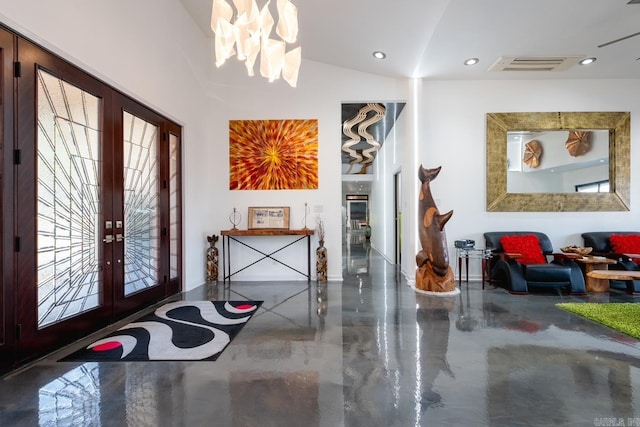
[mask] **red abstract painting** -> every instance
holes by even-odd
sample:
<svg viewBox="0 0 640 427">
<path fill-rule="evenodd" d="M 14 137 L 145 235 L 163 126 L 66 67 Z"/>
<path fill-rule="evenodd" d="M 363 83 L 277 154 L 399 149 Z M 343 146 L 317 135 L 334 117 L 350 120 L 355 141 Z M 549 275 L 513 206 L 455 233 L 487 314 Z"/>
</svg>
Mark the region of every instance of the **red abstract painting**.
<svg viewBox="0 0 640 427">
<path fill-rule="evenodd" d="M 318 121 L 314 119 L 308 120 L 233 120 L 229 121 L 230 155 L 230 190 L 318 189 Z"/>
</svg>

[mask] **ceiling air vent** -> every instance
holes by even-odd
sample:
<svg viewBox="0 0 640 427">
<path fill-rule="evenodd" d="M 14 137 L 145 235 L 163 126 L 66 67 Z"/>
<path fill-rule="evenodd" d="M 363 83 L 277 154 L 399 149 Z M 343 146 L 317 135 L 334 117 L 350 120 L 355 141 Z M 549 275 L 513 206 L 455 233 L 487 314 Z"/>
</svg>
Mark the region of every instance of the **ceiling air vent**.
<svg viewBox="0 0 640 427">
<path fill-rule="evenodd" d="M 576 64 L 583 56 L 542 57 L 525 57 L 505 56 L 499 58 L 489 69 L 489 71 L 564 71 Z"/>
</svg>

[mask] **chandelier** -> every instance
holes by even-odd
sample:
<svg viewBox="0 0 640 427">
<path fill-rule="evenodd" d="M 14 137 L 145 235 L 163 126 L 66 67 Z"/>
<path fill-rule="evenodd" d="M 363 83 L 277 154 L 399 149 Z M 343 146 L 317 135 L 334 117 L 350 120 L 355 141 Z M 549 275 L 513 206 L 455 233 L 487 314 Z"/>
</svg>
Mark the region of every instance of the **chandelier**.
<svg viewBox="0 0 640 427">
<path fill-rule="evenodd" d="M 215 46 L 216 66 L 220 67 L 229 58 L 236 54 L 238 60 L 244 61 L 249 76 L 254 76 L 254 65 L 260 53 L 260 74 L 271 82 L 279 78 L 281 74 L 284 80 L 292 87 L 296 87 L 301 59 L 301 46 L 296 47 L 287 51 L 287 46 L 296 42 L 298 32 L 297 7 L 288 0 L 277 0 L 278 21 L 276 26 L 275 33 L 279 38 L 272 38 L 272 31 L 275 21 L 269 10 L 270 0 L 259 10 L 255 0 L 233 0 L 235 11 L 226 0 L 213 0 L 211 22 L 211 27 L 215 34 Z"/>
</svg>

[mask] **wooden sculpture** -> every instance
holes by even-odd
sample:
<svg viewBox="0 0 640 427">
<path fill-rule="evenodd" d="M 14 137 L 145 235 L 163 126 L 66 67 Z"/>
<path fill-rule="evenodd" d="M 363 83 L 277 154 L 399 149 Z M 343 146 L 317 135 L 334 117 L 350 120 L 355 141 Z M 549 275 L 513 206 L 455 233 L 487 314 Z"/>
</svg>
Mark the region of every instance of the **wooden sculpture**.
<svg viewBox="0 0 640 427">
<path fill-rule="evenodd" d="M 574 157 L 580 156 L 586 153 L 590 150 L 590 131 L 570 131 L 565 145 L 570 155 Z"/>
<path fill-rule="evenodd" d="M 214 246 L 220 237 L 215 234 L 211 236 L 207 236 L 207 240 L 211 246 L 207 250 L 206 254 L 207 258 L 206 264 L 207 270 L 206 280 L 209 282 L 217 281 L 218 279 L 219 256 L 218 249 Z"/>
<path fill-rule="evenodd" d="M 455 290 L 455 283 L 453 271 L 449 264 L 447 243 L 444 228 L 447 221 L 451 218 L 453 211 L 441 215 L 438 210 L 433 199 L 429 183 L 438 176 L 441 167 L 433 169 L 424 169 L 421 164 L 419 171 L 419 178 L 422 184 L 419 195 L 418 223 L 419 237 L 422 249 L 416 256 L 417 269 L 416 276 L 416 289 L 431 292 L 450 292 Z"/>
<path fill-rule="evenodd" d="M 526 164 L 531 168 L 537 168 L 540 164 L 540 159 L 542 155 L 542 147 L 538 140 L 531 140 L 525 144 L 525 151 L 523 161 Z"/>
</svg>

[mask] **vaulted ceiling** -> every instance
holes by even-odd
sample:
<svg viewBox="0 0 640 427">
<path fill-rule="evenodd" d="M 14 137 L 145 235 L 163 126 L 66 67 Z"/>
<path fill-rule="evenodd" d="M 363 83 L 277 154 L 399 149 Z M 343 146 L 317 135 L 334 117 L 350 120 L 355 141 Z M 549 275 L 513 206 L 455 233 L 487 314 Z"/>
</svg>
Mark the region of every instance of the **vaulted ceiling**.
<svg viewBox="0 0 640 427">
<path fill-rule="evenodd" d="M 377 0 L 332 0 L 314 1 L 292 0 L 298 7 L 302 58 L 347 68 L 386 76 L 443 79 L 524 79 L 638 78 L 640 71 L 640 0 L 405 0 L 399 1 Z M 598 61 L 587 67 L 572 66 L 562 72 L 522 71 L 488 71 L 501 57 L 574 57 L 596 57 Z M 210 25 L 211 0 L 180 0 L 205 35 L 214 37 Z M 463 66 L 464 59 L 478 57 L 479 63 L 472 67 Z M 387 53 L 386 60 L 375 60 L 371 53 L 377 50 Z M 258 0 L 259 7 L 266 2 Z"/>
<path fill-rule="evenodd" d="M 403 78 L 489 80 L 494 79 L 636 79 L 640 77 L 640 0 L 405 0 L 399 1 L 377 0 L 330 0 L 314 1 L 292 0 L 298 6 L 299 36 L 303 59 L 300 82 L 304 82 L 304 60 L 310 60 L 374 74 Z M 180 0 L 205 36 L 214 37 L 210 26 L 211 0 Z M 367 103 L 343 104 L 343 122 Z M 370 131 L 380 137 L 389 126 L 390 117 L 371 126 Z M 589 66 L 577 66 L 577 60 L 592 56 L 597 60 Z M 385 51 L 387 58 L 383 60 L 374 59 L 373 51 Z M 464 60 L 477 57 L 478 64 L 465 67 Z M 352 162 L 353 158 L 347 150 L 343 157 L 343 162 Z M 388 100 L 371 100 L 389 106 Z M 548 63 L 561 63 L 555 70 Z M 402 111 L 394 108 L 394 119 Z M 265 2 L 258 0 L 261 7 Z"/>
</svg>

